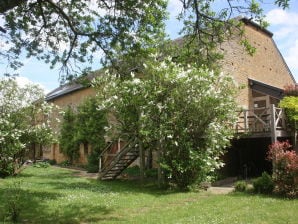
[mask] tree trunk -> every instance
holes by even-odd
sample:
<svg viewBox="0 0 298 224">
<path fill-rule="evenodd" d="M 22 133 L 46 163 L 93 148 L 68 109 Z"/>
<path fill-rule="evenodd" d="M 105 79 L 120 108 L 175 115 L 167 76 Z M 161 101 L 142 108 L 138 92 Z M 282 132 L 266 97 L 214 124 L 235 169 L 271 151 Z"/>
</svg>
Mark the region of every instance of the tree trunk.
<svg viewBox="0 0 298 224">
<path fill-rule="evenodd" d="M 144 182 L 145 172 L 144 174 L 144 169 L 145 159 L 143 146 L 141 141 L 139 139 L 138 144 L 139 142 L 139 148 L 140 164 L 140 175 L 141 181 L 142 183 Z"/>
</svg>

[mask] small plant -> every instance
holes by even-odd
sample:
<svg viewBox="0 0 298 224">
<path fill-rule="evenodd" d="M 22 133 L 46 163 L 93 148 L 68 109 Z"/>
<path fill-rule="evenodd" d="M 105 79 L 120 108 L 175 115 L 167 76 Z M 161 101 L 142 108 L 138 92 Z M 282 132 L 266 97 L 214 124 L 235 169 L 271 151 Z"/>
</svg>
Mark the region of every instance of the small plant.
<svg viewBox="0 0 298 224">
<path fill-rule="evenodd" d="M 239 192 L 243 192 L 246 191 L 248 186 L 246 181 L 237 181 L 235 184 L 235 191 Z"/>
<path fill-rule="evenodd" d="M 50 160 L 46 161 L 51 165 L 56 165 L 57 163 L 55 159 Z"/>
<path fill-rule="evenodd" d="M 63 167 L 67 167 L 71 165 L 71 162 L 68 160 L 64 160 L 66 161 L 61 162 L 59 165 Z"/>
<path fill-rule="evenodd" d="M 274 187 L 274 183 L 271 177 L 267 172 L 263 172 L 261 177 L 256 178 L 253 182 L 253 187 L 255 192 L 258 193 L 267 194 L 271 194 L 273 191 Z"/>
<path fill-rule="evenodd" d="M 125 169 L 122 173 L 124 176 L 133 177 L 139 176 L 140 174 L 140 167 L 136 165 L 136 166 L 129 167 Z"/>
<path fill-rule="evenodd" d="M 12 221 L 13 223 L 17 223 L 19 220 L 20 215 L 21 211 L 21 204 L 20 206 L 21 199 L 20 201 L 21 193 L 21 182 L 19 181 L 13 181 L 9 186 L 6 192 L 6 209 L 7 207 L 6 219 Z"/>
<path fill-rule="evenodd" d="M 47 162 L 38 162 L 34 164 L 33 167 L 40 168 L 46 168 L 50 166 L 51 165 Z"/>
</svg>

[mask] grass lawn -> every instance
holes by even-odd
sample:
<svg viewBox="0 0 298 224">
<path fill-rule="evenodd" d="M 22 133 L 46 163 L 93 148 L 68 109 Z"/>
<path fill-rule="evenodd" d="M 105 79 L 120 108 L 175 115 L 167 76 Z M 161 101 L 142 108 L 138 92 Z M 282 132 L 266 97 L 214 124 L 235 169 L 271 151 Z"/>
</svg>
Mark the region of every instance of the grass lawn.
<svg viewBox="0 0 298 224">
<path fill-rule="evenodd" d="M 72 224 L 85 223 L 196 223 L 204 224 L 209 223 L 219 224 L 223 223 L 230 224 L 240 223 L 247 224 L 251 223 L 258 224 L 298 224 L 298 200 L 289 200 L 265 196 L 234 193 L 226 195 L 212 195 L 206 192 L 177 192 L 160 190 L 151 185 L 141 186 L 137 181 L 101 181 L 75 176 L 76 172 L 54 167 L 42 168 L 28 167 L 17 177 L 4 179 L 0 179 L 0 223 L 6 223 L 4 217 L 8 197 L 13 196 L 11 191 L 14 182 L 20 183 L 20 223 L 35 223 L 39 224 L 54 223 Z"/>
</svg>

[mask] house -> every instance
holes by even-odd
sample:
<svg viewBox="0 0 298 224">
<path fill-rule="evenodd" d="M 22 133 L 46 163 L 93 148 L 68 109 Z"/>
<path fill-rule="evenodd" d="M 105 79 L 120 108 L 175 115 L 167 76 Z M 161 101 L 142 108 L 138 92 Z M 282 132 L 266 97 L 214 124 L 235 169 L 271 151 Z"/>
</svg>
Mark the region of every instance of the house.
<svg viewBox="0 0 298 224">
<path fill-rule="evenodd" d="M 225 56 L 222 62 L 222 67 L 223 71 L 232 75 L 238 84 L 245 86 L 241 90 L 237 98 L 237 102 L 242 109 L 239 113 L 239 119 L 236 127 L 236 132 L 241 136 L 240 139 L 235 139 L 225 158 L 227 165 L 224 171 L 229 175 L 241 175 L 245 176 L 259 174 L 262 170 L 266 170 L 270 169 L 270 164 L 266 163 L 265 156 L 268 145 L 272 142 L 278 139 L 291 137 L 286 127 L 283 113 L 281 109 L 277 108 L 279 101 L 283 95 L 283 89 L 285 85 L 295 84 L 295 80 L 272 38 L 273 34 L 250 20 L 244 18 L 242 20 L 244 24 L 245 35 L 248 40 L 256 49 L 255 55 L 251 56 L 240 44 L 240 37 L 236 36 L 221 45 L 220 49 Z M 80 84 L 76 83 L 60 87 L 48 94 L 46 100 L 55 104 L 63 108 L 67 106 L 75 107 L 87 97 L 95 94 L 94 90 L 88 86 L 84 86 Z M 137 149 L 130 150 L 129 143 L 125 144 L 118 142 L 107 147 L 103 152 L 110 152 L 109 148 L 118 153 L 115 160 L 110 163 L 102 172 L 104 173 L 103 178 L 109 179 L 114 178 L 134 160 L 139 156 Z M 54 159 L 58 162 L 68 159 L 64 155 L 60 153 L 58 143 L 44 150 L 43 154 L 43 158 Z M 86 154 L 89 154 L 81 148 L 79 163 L 85 163 Z"/>
<path fill-rule="evenodd" d="M 269 31 L 260 27 L 259 25 L 247 19 L 243 18 L 245 32 L 245 36 L 252 46 L 256 48 L 256 53 L 252 56 L 245 52 L 239 43 L 239 37 L 237 36 L 230 41 L 223 44 L 221 48 L 225 56 L 223 65 L 223 71 L 232 74 L 238 84 L 244 84 L 245 86 L 240 92 L 237 99 L 238 104 L 244 109 L 239 112 L 239 117 L 235 132 L 248 135 L 240 135 L 242 138 L 233 140 L 231 147 L 226 155 L 226 165 L 224 169 L 226 174 L 235 176 L 240 175 L 244 177 L 258 175 L 264 170 L 271 171 L 271 164 L 266 160 L 266 156 L 268 145 L 277 140 L 291 139 L 291 134 L 287 129 L 283 111 L 277 107 L 280 100 L 283 96 L 283 88 L 287 85 L 295 84 L 295 80 L 276 45 L 272 38 L 273 34 Z"/>
</svg>

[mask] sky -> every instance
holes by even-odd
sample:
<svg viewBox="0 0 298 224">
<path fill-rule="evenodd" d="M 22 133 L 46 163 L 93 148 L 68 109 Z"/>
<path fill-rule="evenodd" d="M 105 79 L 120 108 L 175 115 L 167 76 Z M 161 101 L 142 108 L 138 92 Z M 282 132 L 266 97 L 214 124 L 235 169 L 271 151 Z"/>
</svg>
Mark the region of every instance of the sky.
<svg viewBox="0 0 298 224">
<path fill-rule="evenodd" d="M 273 33 L 273 38 L 297 82 L 298 82 L 298 1 L 294 0 L 290 0 L 290 8 L 284 11 L 273 4 L 274 1 L 267 0 L 263 0 L 264 3 L 262 7 L 270 25 L 267 29 Z M 33 58 L 25 59 L 23 60 L 24 66 L 17 71 L 19 75 L 18 82 L 23 85 L 31 82 L 38 84 L 48 92 L 58 87 L 59 85 L 59 68 L 50 69 L 48 64 L 46 64 Z M 181 9 L 181 3 L 177 0 L 170 0 L 168 5 L 169 15 L 169 19 L 166 23 L 166 31 L 172 39 L 177 38 L 181 25 L 177 22 L 176 17 Z M 6 71 L 6 65 L 1 63 L 0 66 L 0 78 Z M 100 67 L 100 66 L 95 64 L 92 68 L 96 69 Z M 219 3 L 225 0 L 216 0 Z"/>
</svg>

